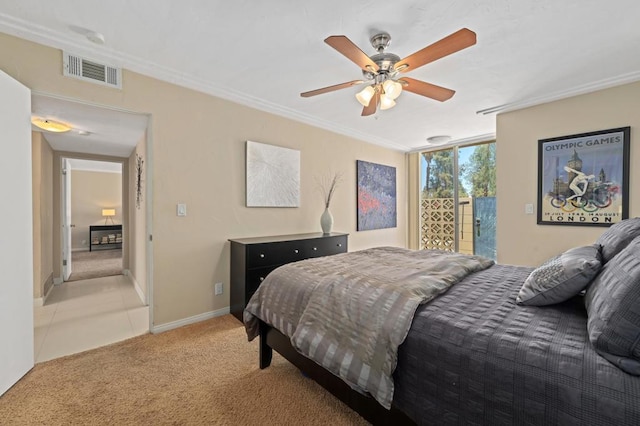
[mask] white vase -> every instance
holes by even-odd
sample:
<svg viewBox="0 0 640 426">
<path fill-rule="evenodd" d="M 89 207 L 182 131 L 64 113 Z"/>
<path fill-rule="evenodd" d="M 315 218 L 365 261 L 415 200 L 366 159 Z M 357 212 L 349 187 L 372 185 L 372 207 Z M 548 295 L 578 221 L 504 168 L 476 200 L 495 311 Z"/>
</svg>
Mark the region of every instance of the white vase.
<svg viewBox="0 0 640 426">
<path fill-rule="evenodd" d="M 321 226 L 323 233 L 324 234 L 330 234 L 333 226 L 333 217 L 331 213 L 328 208 L 325 208 L 325 209 L 321 216 L 320 221 Z"/>
</svg>

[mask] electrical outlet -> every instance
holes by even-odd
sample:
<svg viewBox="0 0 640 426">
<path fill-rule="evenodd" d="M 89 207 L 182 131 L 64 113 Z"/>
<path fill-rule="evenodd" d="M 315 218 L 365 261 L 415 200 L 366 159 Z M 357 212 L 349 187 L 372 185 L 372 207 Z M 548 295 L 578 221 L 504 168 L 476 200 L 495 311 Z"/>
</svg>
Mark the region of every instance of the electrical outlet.
<svg viewBox="0 0 640 426">
<path fill-rule="evenodd" d="M 181 216 L 182 217 L 187 216 L 187 208 L 186 204 L 180 203 L 178 204 L 177 205 L 177 216 Z"/>
<path fill-rule="evenodd" d="M 86 240 L 82 240 L 82 245 L 85 246 L 87 245 L 87 241 Z"/>
<path fill-rule="evenodd" d="M 214 290 L 214 294 L 217 295 L 222 295 L 223 293 L 223 283 L 215 283 Z"/>
<path fill-rule="evenodd" d="M 525 214 L 533 214 L 534 212 L 534 208 L 533 204 L 525 204 Z"/>
</svg>

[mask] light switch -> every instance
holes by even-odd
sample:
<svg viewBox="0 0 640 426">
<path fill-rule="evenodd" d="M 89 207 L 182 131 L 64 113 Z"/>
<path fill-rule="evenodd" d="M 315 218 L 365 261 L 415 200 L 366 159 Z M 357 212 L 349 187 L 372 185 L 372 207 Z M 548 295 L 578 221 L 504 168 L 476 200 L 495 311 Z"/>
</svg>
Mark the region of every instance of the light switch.
<svg viewBox="0 0 640 426">
<path fill-rule="evenodd" d="M 184 204 L 180 203 L 182 204 L 177 204 L 177 216 L 187 216 L 187 209 L 186 204 Z"/>
<path fill-rule="evenodd" d="M 534 208 L 533 204 L 525 204 L 525 213 L 528 214 L 534 214 Z"/>
</svg>

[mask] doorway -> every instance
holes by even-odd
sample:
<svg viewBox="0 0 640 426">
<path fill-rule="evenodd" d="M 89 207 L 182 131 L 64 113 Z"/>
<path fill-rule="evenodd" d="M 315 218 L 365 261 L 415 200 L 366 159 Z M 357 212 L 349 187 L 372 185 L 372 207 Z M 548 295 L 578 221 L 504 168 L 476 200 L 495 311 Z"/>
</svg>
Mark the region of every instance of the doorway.
<svg viewBox="0 0 640 426">
<path fill-rule="evenodd" d="M 420 158 L 420 249 L 437 249 L 485 256 L 495 260 L 497 255 L 495 247 L 496 211 L 495 160 L 495 141 L 486 143 L 422 152 Z"/>
<path fill-rule="evenodd" d="M 49 216 L 46 244 L 52 252 L 46 256 L 50 264 L 43 264 L 55 285 L 48 287 L 38 282 L 40 297 L 35 303 L 35 357 L 39 362 L 117 342 L 149 331 L 153 313 L 150 306 L 152 287 L 152 275 L 148 272 L 152 267 L 151 241 L 145 236 L 151 232 L 151 222 L 146 218 L 151 215 L 152 193 L 150 186 L 143 187 L 143 196 L 138 204 L 134 196 L 138 181 L 151 182 L 147 178 L 152 164 L 149 128 L 151 116 L 36 93 L 32 97 L 32 114 L 67 123 L 73 127 L 70 132 L 55 134 L 41 131 L 42 159 L 41 164 L 33 164 L 34 169 L 41 168 L 51 194 L 41 205 L 42 214 Z M 80 205 L 86 212 L 71 207 L 71 200 L 82 186 L 92 186 L 86 172 L 80 179 L 73 176 L 87 171 L 73 164 L 79 160 L 94 163 L 101 162 L 114 163 L 118 166 L 121 192 L 115 200 L 92 201 L 85 196 Z M 94 252 L 104 254 L 118 254 L 117 275 L 112 275 L 74 280 L 74 275 L 80 271 L 74 254 Z M 103 232 L 105 224 L 120 228 L 107 230 L 103 245 L 102 233 L 92 233 L 92 226 Z M 145 170 L 136 170 L 135 163 L 138 157 L 145 158 Z M 69 197 L 63 194 L 66 180 L 68 184 Z M 82 214 L 90 219 L 81 220 Z"/>
<path fill-rule="evenodd" d="M 63 158 L 63 227 L 65 234 L 63 241 L 63 278 L 64 282 L 83 280 L 123 274 L 123 240 L 122 163 L 81 159 Z"/>
</svg>

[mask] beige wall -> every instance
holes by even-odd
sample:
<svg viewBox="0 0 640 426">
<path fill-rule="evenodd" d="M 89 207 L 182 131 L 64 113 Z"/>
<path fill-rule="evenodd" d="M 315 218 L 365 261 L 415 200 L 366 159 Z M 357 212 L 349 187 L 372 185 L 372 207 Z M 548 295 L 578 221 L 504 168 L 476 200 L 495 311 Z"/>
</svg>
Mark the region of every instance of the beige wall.
<svg viewBox="0 0 640 426">
<path fill-rule="evenodd" d="M 148 292 L 147 288 L 146 257 L 146 223 L 146 216 L 147 212 L 145 191 L 147 182 L 146 173 L 148 169 L 148 158 L 146 154 L 146 134 L 145 134 L 129 158 L 129 203 L 129 214 L 130 252 L 129 273 L 137 283 L 146 298 Z M 136 202 L 137 162 L 136 155 L 139 155 L 143 159 L 142 168 L 142 198 L 138 206 Z"/>
<path fill-rule="evenodd" d="M 154 326 L 229 307 L 229 255 L 228 238 L 320 231 L 319 219 L 323 209 L 322 199 L 316 188 L 314 177 L 335 170 L 344 172 L 344 179 L 332 203 L 334 230 L 350 233 L 350 251 L 380 245 L 406 246 L 407 190 L 404 154 L 367 143 L 127 71 L 123 72 L 123 91 L 63 77 L 61 51 L 0 34 L 0 68 L 33 90 L 148 114 L 152 115 L 153 181 L 153 292 Z M 245 144 L 249 140 L 301 150 L 301 208 L 245 208 Z M 356 233 L 356 159 L 397 167 L 398 228 Z M 176 217 L 176 203 L 187 203 L 188 217 Z M 213 297 L 214 282 L 224 282 L 224 295 Z"/>
<path fill-rule="evenodd" d="M 536 215 L 525 215 L 524 210 L 526 203 L 537 204 L 537 158 L 538 140 L 542 139 L 620 127 L 631 126 L 630 195 L 630 217 L 640 216 L 640 174 L 637 169 L 640 159 L 640 82 L 638 82 L 508 113 L 497 115 L 497 190 L 498 194 L 497 215 L 497 245 L 498 261 L 502 263 L 529 265 L 538 265 L 550 257 L 572 247 L 583 244 L 591 244 L 606 228 L 594 227 L 537 225 Z"/>
<path fill-rule="evenodd" d="M 408 211 L 407 218 L 408 223 L 407 230 L 407 247 L 416 250 L 420 248 L 420 224 L 421 220 L 420 215 L 420 164 L 419 162 L 420 154 L 416 152 L 406 155 L 407 169 Z"/>
<path fill-rule="evenodd" d="M 53 151 L 40 132 L 32 132 L 32 178 L 33 200 L 33 234 L 34 298 L 41 298 L 45 296 L 53 284 L 53 230 L 52 199 L 53 195 L 52 174 L 52 163 Z"/>
<path fill-rule="evenodd" d="M 71 223 L 76 226 L 72 229 L 72 250 L 88 250 L 90 242 L 89 229 L 90 225 L 105 225 L 105 218 L 100 215 L 103 208 L 113 208 L 117 211 L 113 219 L 114 224 L 122 224 L 122 173 L 117 173 L 76 170 L 71 170 Z M 111 219 L 106 223 L 111 225 Z"/>
</svg>

